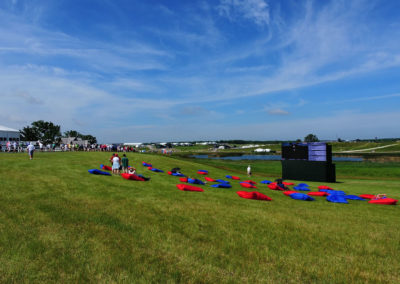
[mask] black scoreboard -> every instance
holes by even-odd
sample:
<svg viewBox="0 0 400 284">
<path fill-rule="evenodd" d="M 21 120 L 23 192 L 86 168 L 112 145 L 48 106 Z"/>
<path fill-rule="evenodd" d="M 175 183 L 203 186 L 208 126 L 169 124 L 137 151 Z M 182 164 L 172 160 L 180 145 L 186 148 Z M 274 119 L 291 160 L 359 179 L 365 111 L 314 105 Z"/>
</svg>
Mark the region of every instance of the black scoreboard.
<svg viewBox="0 0 400 284">
<path fill-rule="evenodd" d="M 282 143 L 282 179 L 288 179 L 301 180 L 336 182 L 335 171 L 335 166 L 332 162 L 332 146 L 321 142 L 312 142 L 310 143 Z"/>
</svg>

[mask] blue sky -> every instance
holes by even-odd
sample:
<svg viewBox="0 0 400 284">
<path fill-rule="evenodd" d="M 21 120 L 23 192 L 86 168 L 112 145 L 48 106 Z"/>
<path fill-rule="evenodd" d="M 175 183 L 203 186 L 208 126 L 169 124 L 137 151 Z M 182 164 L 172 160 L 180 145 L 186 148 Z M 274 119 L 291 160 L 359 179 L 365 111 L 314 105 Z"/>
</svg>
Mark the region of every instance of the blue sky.
<svg viewBox="0 0 400 284">
<path fill-rule="evenodd" d="M 237 139 L 298 139 L 314 132 L 320 139 L 345 139 L 387 137 L 399 137 L 400 103 L 400 1 L 364 1 L 234 0 L 192 1 L 76 0 L 42 1 L 2 0 L 0 4 L 0 124 L 19 129 L 35 120 L 47 120 L 61 125 L 63 131 L 72 129 L 97 136 L 99 142 L 132 142 Z"/>
</svg>

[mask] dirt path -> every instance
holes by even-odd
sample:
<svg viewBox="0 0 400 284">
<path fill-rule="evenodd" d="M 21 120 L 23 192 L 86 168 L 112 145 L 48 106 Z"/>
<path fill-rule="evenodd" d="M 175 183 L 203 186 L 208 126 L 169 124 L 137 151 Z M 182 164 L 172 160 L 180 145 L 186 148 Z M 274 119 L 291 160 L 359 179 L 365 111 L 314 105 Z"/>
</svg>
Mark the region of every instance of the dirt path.
<svg viewBox="0 0 400 284">
<path fill-rule="evenodd" d="M 379 149 L 390 147 L 398 145 L 398 143 L 394 144 L 393 144 L 382 146 L 371 148 L 356 150 L 351 150 L 339 152 L 340 153 L 346 153 L 361 152 L 374 150 Z"/>
</svg>

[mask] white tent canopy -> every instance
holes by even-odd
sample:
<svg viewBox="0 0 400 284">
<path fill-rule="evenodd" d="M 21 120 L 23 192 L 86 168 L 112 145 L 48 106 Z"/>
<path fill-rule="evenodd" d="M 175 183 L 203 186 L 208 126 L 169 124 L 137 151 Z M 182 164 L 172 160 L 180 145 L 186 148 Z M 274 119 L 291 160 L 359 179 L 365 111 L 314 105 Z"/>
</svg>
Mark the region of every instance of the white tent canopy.
<svg viewBox="0 0 400 284">
<path fill-rule="evenodd" d="M 0 125 L 0 144 L 4 145 L 8 142 L 6 141 L 19 141 L 20 139 L 20 135 L 19 130 L 14 129 Z"/>
<path fill-rule="evenodd" d="M 0 131 L 14 132 L 18 132 L 19 134 L 19 130 L 14 129 L 0 125 Z"/>
</svg>

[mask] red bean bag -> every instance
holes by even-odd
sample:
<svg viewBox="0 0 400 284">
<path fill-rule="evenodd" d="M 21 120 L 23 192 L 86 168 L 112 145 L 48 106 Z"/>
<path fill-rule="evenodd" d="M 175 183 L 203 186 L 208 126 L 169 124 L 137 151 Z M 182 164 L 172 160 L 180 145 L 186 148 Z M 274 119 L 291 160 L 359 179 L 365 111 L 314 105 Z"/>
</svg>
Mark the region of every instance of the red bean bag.
<svg viewBox="0 0 400 284">
<path fill-rule="evenodd" d="M 239 192 L 235 192 L 242 198 L 249 199 L 262 200 L 266 201 L 270 201 L 273 200 L 269 197 L 259 192 L 253 191 L 255 192 L 237 191 Z"/>
<path fill-rule="evenodd" d="M 204 177 L 206 181 L 212 182 L 216 182 L 216 180 L 212 178 L 208 177 Z"/>
<path fill-rule="evenodd" d="M 182 182 L 188 182 L 188 178 L 186 177 L 182 177 L 178 179 Z"/>
<path fill-rule="evenodd" d="M 257 188 L 257 187 L 251 184 L 252 183 L 244 182 L 240 182 L 240 184 L 242 187 L 249 188 Z"/>
<path fill-rule="evenodd" d="M 153 168 L 151 167 L 146 167 L 149 169 L 147 170 L 151 170 Z"/>
<path fill-rule="evenodd" d="M 332 188 L 328 186 L 324 185 L 320 185 L 322 186 L 318 186 L 318 189 L 328 189 L 332 190 Z"/>
<path fill-rule="evenodd" d="M 203 175 L 208 175 L 208 171 L 204 170 L 198 170 L 198 172 L 196 173 Z"/>
<path fill-rule="evenodd" d="M 369 194 L 362 194 L 358 196 L 365 199 L 371 199 L 375 197 L 375 195 Z"/>
<path fill-rule="evenodd" d="M 168 175 L 172 175 L 172 172 L 170 171 L 167 172 Z"/>
<path fill-rule="evenodd" d="M 122 173 L 121 176 L 126 179 L 131 180 L 141 181 L 145 181 L 145 179 L 134 174 L 124 173 Z"/>
<path fill-rule="evenodd" d="M 330 194 L 326 192 L 310 192 L 308 193 L 307 194 L 307 195 L 312 196 L 327 196 Z"/>
<path fill-rule="evenodd" d="M 201 188 L 195 186 L 184 184 L 177 184 L 176 186 L 179 190 L 186 191 L 191 191 L 202 192 L 205 191 Z"/>
<path fill-rule="evenodd" d="M 240 180 L 240 177 L 234 176 L 232 176 L 232 179 L 235 180 Z"/>
<path fill-rule="evenodd" d="M 112 171 L 112 167 L 106 165 L 102 165 L 101 169 L 102 168 L 104 170 Z"/>
<path fill-rule="evenodd" d="M 299 193 L 296 191 L 284 191 L 283 194 L 285 194 L 286 196 L 290 196 L 288 195 L 295 193 Z"/>
<path fill-rule="evenodd" d="M 294 183 L 292 182 L 283 182 L 283 184 L 287 186 L 292 185 L 294 185 Z"/>
<path fill-rule="evenodd" d="M 390 205 L 397 205 L 395 204 L 399 201 L 391 198 L 382 198 L 380 199 L 375 199 L 375 200 L 373 199 L 367 202 L 373 204 Z"/>
<path fill-rule="evenodd" d="M 257 183 L 251 180 L 246 180 L 243 182 L 246 182 L 254 185 L 255 184 Z"/>
<path fill-rule="evenodd" d="M 285 189 L 281 187 L 279 187 L 276 183 L 272 183 L 268 185 L 268 189 L 269 188 L 272 190 L 280 190 L 285 191 Z"/>
</svg>

